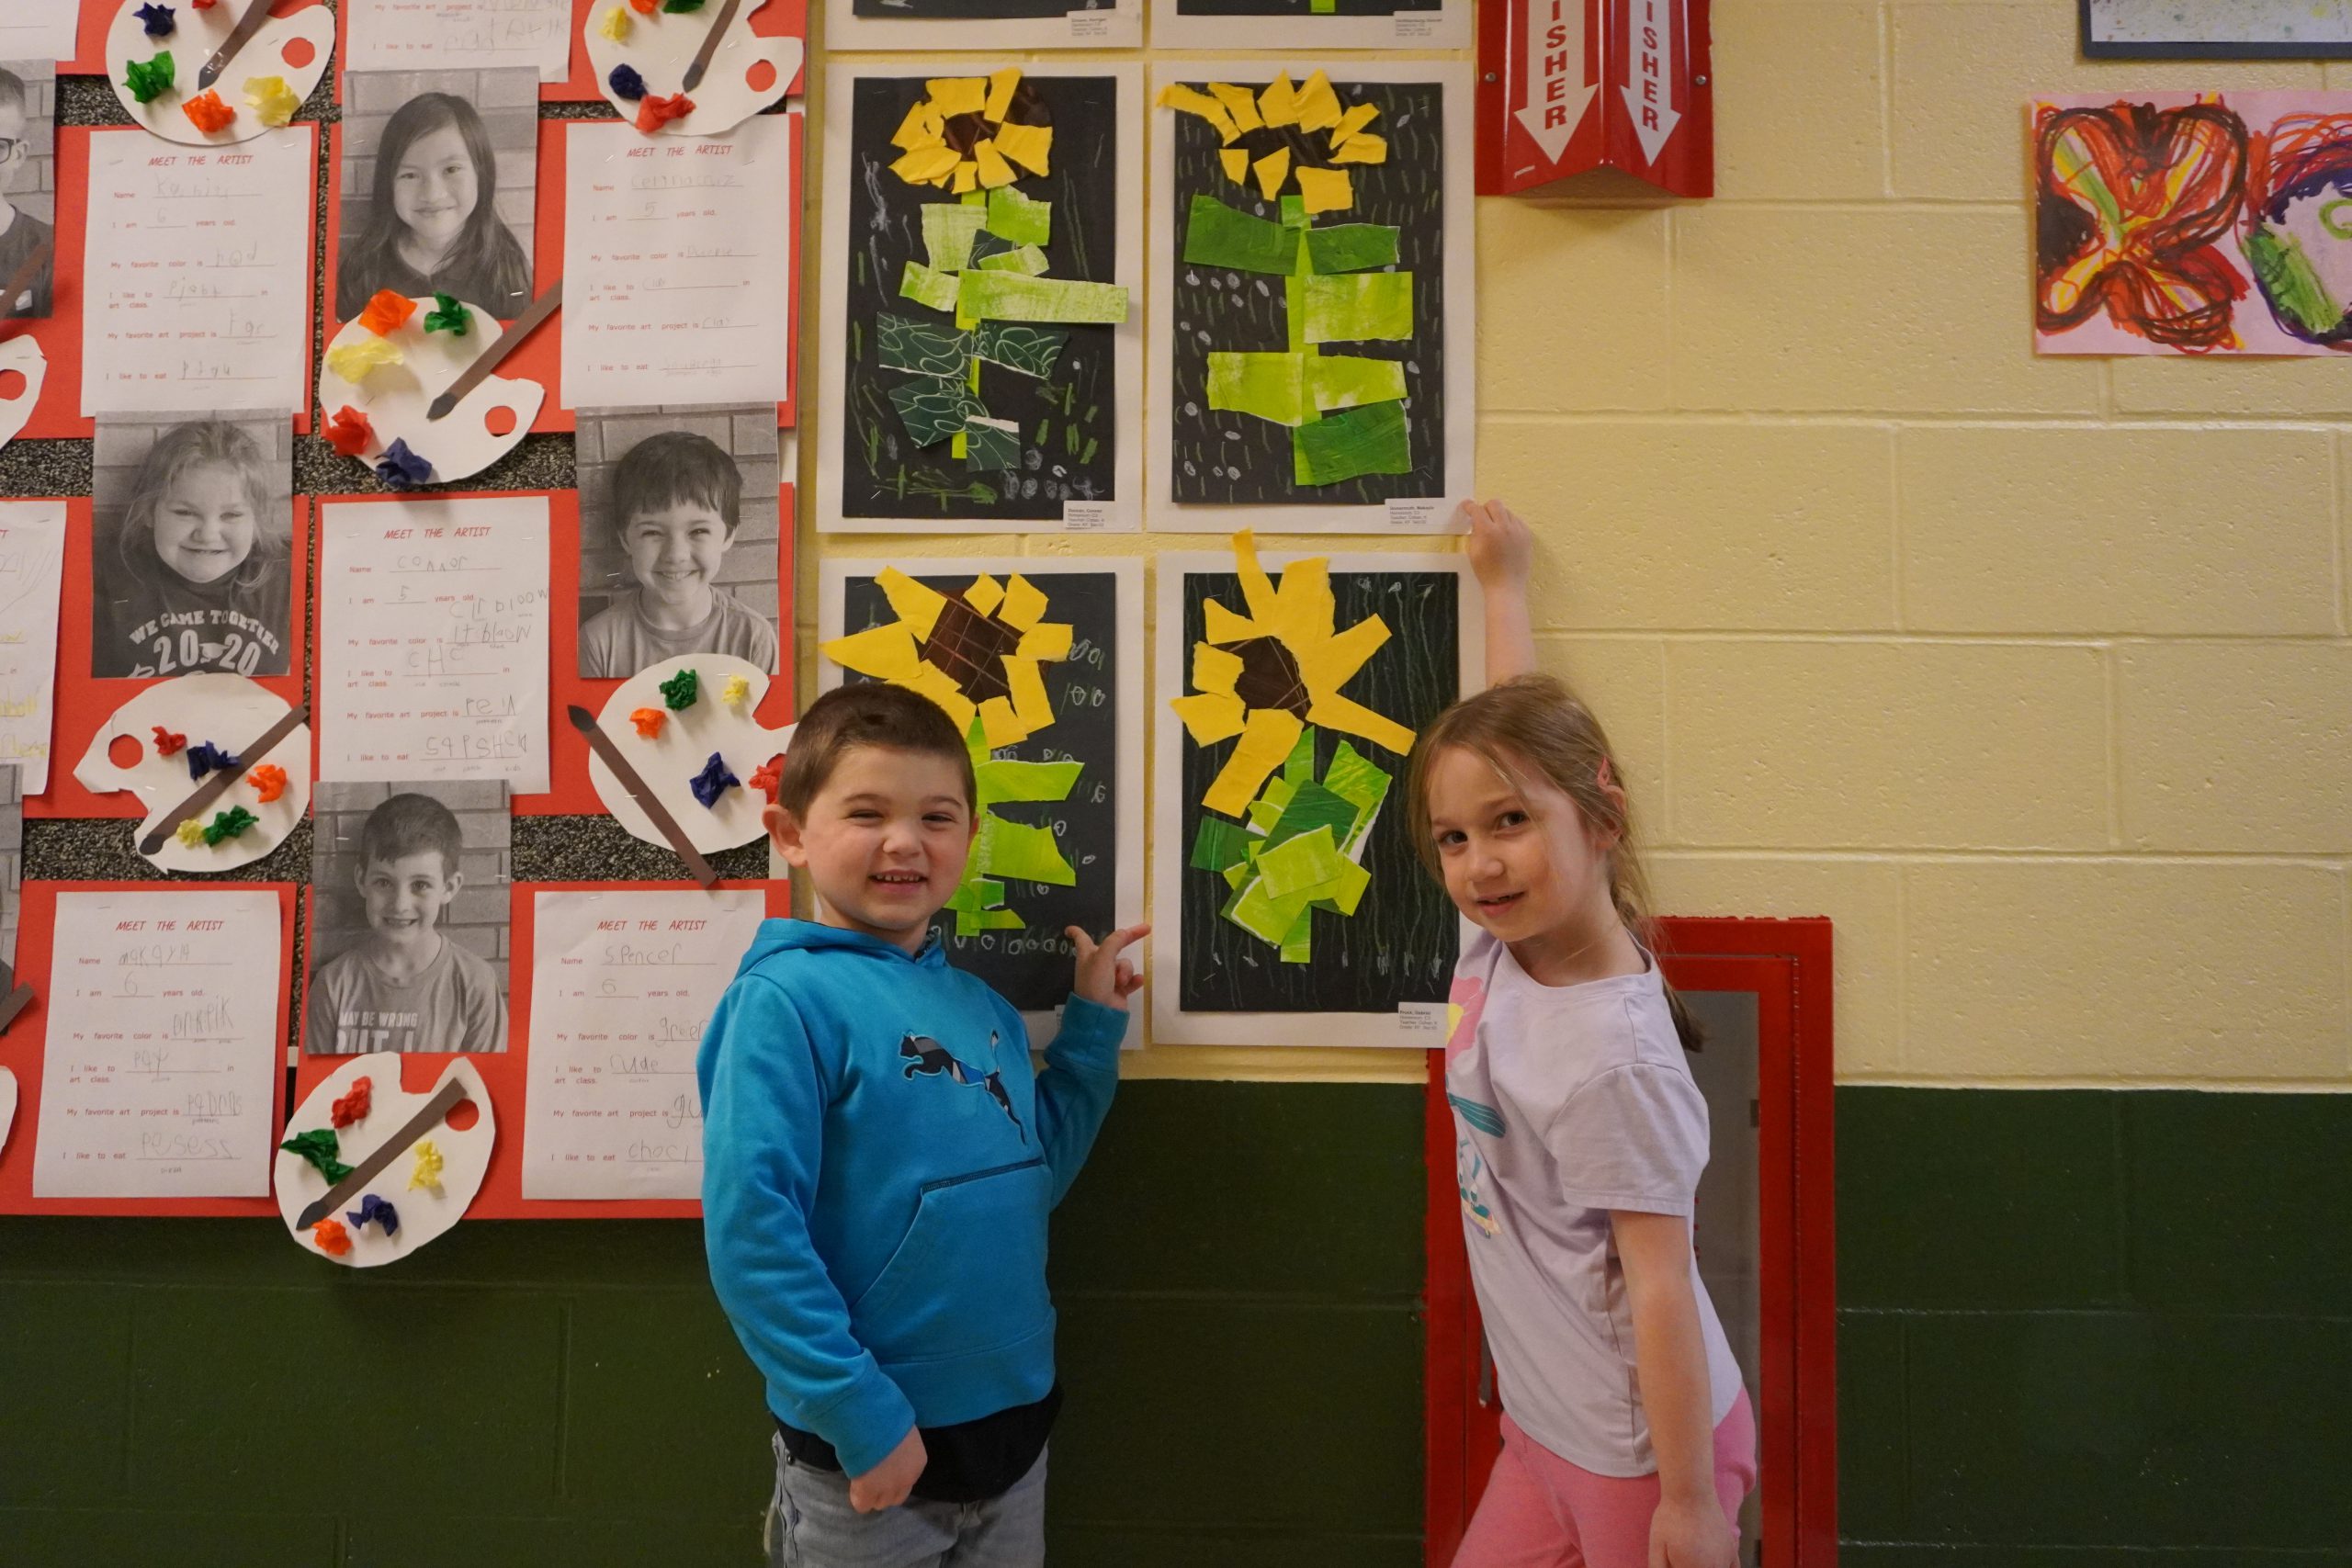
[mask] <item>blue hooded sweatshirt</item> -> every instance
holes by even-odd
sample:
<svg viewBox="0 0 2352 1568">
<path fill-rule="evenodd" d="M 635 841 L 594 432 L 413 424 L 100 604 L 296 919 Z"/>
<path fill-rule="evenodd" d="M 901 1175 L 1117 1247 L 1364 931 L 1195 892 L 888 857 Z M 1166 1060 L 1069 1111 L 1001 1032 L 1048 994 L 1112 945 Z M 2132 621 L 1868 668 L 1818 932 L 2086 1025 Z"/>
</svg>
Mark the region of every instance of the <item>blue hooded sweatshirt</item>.
<svg viewBox="0 0 2352 1568">
<path fill-rule="evenodd" d="M 1084 1161 L 1115 1090 L 1125 1012 L 1071 997 L 1042 1074 L 1034 1073 L 1022 1017 L 983 981 L 948 966 L 935 941 L 914 954 L 873 936 L 799 920 L 766 919 L 704 1033 L 696 1068 L 706 1116 L 704 1195 L 707 1253 L 715 1289 L 781 1420 L 831 1442 L 850 1476 L 873 1469 L 914 1427 L 959 1424 L 1045 1398 L 1054 1383 L 1054 1314 L 1046 1282 L 1047 1217 Z"/>
</svg>

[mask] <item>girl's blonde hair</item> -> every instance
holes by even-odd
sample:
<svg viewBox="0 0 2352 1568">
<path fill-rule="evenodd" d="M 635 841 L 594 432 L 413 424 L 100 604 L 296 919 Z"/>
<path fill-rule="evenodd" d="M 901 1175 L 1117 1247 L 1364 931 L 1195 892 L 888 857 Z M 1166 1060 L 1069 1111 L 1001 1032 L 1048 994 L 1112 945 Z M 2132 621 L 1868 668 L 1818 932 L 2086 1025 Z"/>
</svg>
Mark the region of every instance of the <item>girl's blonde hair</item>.
<svg viewBox="0 0 2352 1568">
<path fill-rule="evenodd" d="M 1429 776 L 1437 754 L 1456 747 L 1477 756 L 1522 793 L 1532 779 L 1546 783 L 1568 797 L 1584 824 L 1611 840 L 1606 861 L 1611 897 L 1619 919 L 1645 951 L 1656 948 L 1649 886 L 1640 856 L 1623 773 L 1600 719 L 1564 683 L 1550 675 L 1530 674 L 1512 678 L 1455 703 L 1421 729 L 1408 764 L 1408 806 L 1416 852 L 1431 875 L 1443 880 L 1440 852 L 1430 829 Z M 1702 1043 L 1702 1032 L 1669 984 L 1665 992 L 1684 1048 L 1697 1051 Z"/>
<path fill-rule="evenodd" d="M 201 420 L 171 427 L 163 432 L 141 462 L 115 540 L 118 558 L 135 577 L 152 580 L 156 572 L 168 572 L 153 548 L 153 523 L 157 512 L 185 472 L 200 466 L 218 465 L 234 469 L 244 488 L 255 519 L 254 545 L 232 579 L 236 587 L 249 589 L 266 581 L 277 559 L 290 555 L 290 536 L 283 509 L 277 508 L 260 445 L 247 430 L 223 421 Z"/>
</svg>

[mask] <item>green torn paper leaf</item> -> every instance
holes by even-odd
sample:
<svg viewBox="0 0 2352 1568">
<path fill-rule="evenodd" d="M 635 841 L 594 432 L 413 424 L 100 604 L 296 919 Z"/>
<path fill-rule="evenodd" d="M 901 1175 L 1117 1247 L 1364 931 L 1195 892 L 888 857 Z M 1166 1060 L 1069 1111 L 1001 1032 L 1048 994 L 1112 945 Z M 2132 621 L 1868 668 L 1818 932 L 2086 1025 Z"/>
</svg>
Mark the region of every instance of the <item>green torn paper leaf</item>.
<svg viewBox="0 0 2352 1568">
<path fill-rule="evenodd" d="M 1340 273 L 1394 265 L 1398 258 L 1399 229 L 1380 224 L 1351 223 L 1307 230 L 1306 240 L 1313 268 L 1318 274 Z"/>
<path fill-rule="evenodd" d="M 960 273 L 969 265 L 973 243 L 985 222 L 985 209 L 959 202 L 927 203 L 921 207 L 921 225 L 931 269 L 944 273 Z"/>
<path fill-rule="evenodd" d="M 910 260 L 905 263 L 899 292 L 901 296 L 935 310 L 951 312 L 956 307 L 957 296 L 957 279 L 955 274 L 937 271 Z"/>
<path fill-rule="evenodd" d="M 1403 399 L 1406 391 L 1402 361 L 1375 357 L 1317 354 L 1305 358 L 1307 388 L 1316 410 L 1325 412 Z"/>
<path fill-rule="evenodd" d="M 1069 336 L 1068 332 L 1033 327 L 1017 322 L 985 322 L 978 329 L 976 355 L 981 359 L 1023 374 L 1042 378 L 1049 375 Z"/>
<path fill-rule="evenodd" d="M 961 378 L 927 378 L 920 381 L 901 383 L 887 389 L 917 447 L 925 447 L 964 433 L 970 419 L 985 415 L 986 411 Z"/>
<path fill-rule="evenodd" d="M 967 373 L 972 354 L 971 335 L 934 323 L 882 312 L 876 319 L 876 342 L 880 363 L 884 368 L 937 377 L 962 377 Z"/>
<path fill-rule="evenodd" d="M 1297 786 L 1313 781 L 1316 730 L 1310 727 L 1303 729 L 1282 765 L 1282 772 L 1278 780 L 1271 780 L 1261 792 L 1261 797 L 1272 799 L 1285 806 L 1295 794 Z"/>
<path fill-rule="evenodd" d="M 1298 834 L 1260 853 L 1255 863 L 1270 898 L 1282 899 L 1301 892 L 1310 892 L 1338 879 L 1340 861 L 1332 827 L 1326 825 L 1306 833 Z"/>
<path fill-rule="evenodd" d="M 1324 786 L 1355 807 L 1361 818 L 1378 808 L 1392 785 L 1392 775 L 1354 750 L 1347 740 L 1341 739 L 1325 774 Z"/>
<path fill-rule="evenodd" d="M 988 192 L 985 225 L 988 231 L 1013 244 L 1045 245 L 1050 242 L 1051 202 L 1030 198 L 1014 186 L 1005 186 Z"/>
<path fill-rule="evenodd" d="M 1403 474 L 1411 471 L 1408 431 L 1401 402 L 1391 401 L 1342 411 L 1302 425 L 1292 433 L 1295 480 L 1301 485 L 1329 485 L 1368 474 Z"/>
<path fill-rule="evenodd" d="M 1302 911 L 1281 941 L 1279 955 L 1281 963 L 1303 964 L 1311 961 L 1312 916 L 1310 911 Z"/>
<path fill-rule="evenodd" d="M 957 312 L 966 319 L 1033 321 L 1120 323 L 1127 320 L 1129 306 L 1127 290 L 1120 286 L 1075 280 L 1032 277 L 1016 273 L 971 271 L 960 275 Z"/>
<path fill-rule="evenodd" d="M 1304 894 L 1278 899 L 1268 893 L 1262 878 L 1253 878 L 1225 906 L 1223 916 L 1268 943 L 1280 945 L 1295 926 L 1306 916 L 1313 898 Z"/>
<path fill-rule="evenodd" d="M 1207 814 L 1201 820 L 1188 863 L 1192 869 L 1220 872 L 1244 864 L 1249 857 L 1252 837 L 1239 827 L 1221 818 Z"/>
<path fill-rule="evenodd" d="M 1075 886 L 1077 874 L 1061 852 L 1053 834 L 1048 829 L 1010 821 L 990 814 L 983 816 L 974 848 L 974 858 L 984 863 L 992 875 L 1005 879 L 1057 886 Z"/>
<path fill-rule="evenodd" d="M 1306 419 L 1303 377 L 1303 355 L 1297 354 L 1213 352 L 1207 355 L 1207 400 L 1211 409 L 1248 413 L 1287 426 L 1297 426 Z"/>
<path fill-rule="evenodd" d="M 1299 231 L 1242 212 L 1204 193 L 1192 197 L 1182 260 L 1189 264 L 1272 275 L 1286 275 L 1295 270 Z"/>
<path fill-rule="evenodd" d="M 1045 251 L 1034 244 L 1024 244 L 1016 249 L 994 254 L 980 260 L 978 265 L 984 270 L 1012 272 L 1032 276 L 1042 274 L 1047 269 L 1048 262 Z"/>
<path fill-rule="evenodd" d="M 964 432 L 967 439 L 967 469 L 1005 469 L 1016 467 L 1020 461 L 1021 446 L 1019 429 L 1015 423 L 975 415 L 967 421 Z"/>
<path fill-rule="evenodd" d="M 1007 759 L 994 759 L 978 763 L 975 769 L 977 784 L 981 796 L 991 805 L 999 803 L 1057 802 L 1067 798 L 1081 774 L 1084 763 L 1075 761 L 1035 762 Z"/>
<path fill-rule="evenodd" d="M 1292 839 L 1322 828 L 1331 829 L 1335 835 L 1353 826 L 1358 809 L 1321 784 L 1310 782 L 1300 786 L 1268 835 L 1268 842 L 1260 858 Z"/>
<path fill-rule="evenodd" d="M 1407 272 L 1377 272 L 1329 276 L 1312 273 L 1303 279 L 1306 340 L 1310 343 L 1410 339 L 1413 334 L 1413 274 Z"/>
<path fill-rule="evenodd" d="M 1289 193 L 1279 197 L 1278 204 L 1281 223 L 1283 227 L 1304 230 L 1308 224 L 1310 220 L 1306 209 L 1303 196 Z"/>
</svg>

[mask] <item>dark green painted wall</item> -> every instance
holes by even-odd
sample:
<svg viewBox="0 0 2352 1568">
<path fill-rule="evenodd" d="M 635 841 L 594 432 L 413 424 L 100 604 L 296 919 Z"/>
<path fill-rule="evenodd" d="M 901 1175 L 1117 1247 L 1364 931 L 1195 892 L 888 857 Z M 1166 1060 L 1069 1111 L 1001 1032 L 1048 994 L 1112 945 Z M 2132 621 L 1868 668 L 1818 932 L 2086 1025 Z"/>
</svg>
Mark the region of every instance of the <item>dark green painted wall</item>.
<svg viewBox="0 0 2352 1568">
<path fill-rule="evenodd" d="M 707 1292 L 695 1226 L 654 1224 L 468 1224 L 399 1269 L 367 1277 L 321 1267 L 263 1222 L 0 1221 L 0 1565 L 48 1568 L 111 1554 L 186 1568 L 642 1568 L 750 1562 L 768 1469 L 756 1384 Z M 1842 1561 L 1848 1568 L 2346 1568 L 2352 1546 L 2352 1097 L 1846 1089 L 1838 1097 Z M 1055 1266 L 1069 1404 L 1056 1440 L 1050 1538 L 1060 1568 L 1401 1568 L 1420 1560 L 1420 1095 L 1408 1088 L 1141 1083 L 1127 1085 L 1093 1163 L 1057 1221 Z"/>
<path fill-rule="evenodd" d="M 1838 1094 L 1842 1565 L 1846 1568 L 2306 1568 L 2352 1564 L 2352 1096 L 1847 1089 Z"/>
<path fill-rule="evenodd" d="M 651 1223 L 470 1224 L 395 1269 L 360 1275 L 305 1258 L 276 1222 L 0 1220 L 0 1566 L 62 1568 L 106 1555 L 181 1568 L 684 1568 L 752 1562 L 771 1474 L 758 1385 L 707 1290 L 697 1225 Z M 1051 1549 L 1069 1568 L 1405 1568 L 1419 1562 L 1421 1500 L 1421 1099 L 1413 1088 L 1148 1083 L 1125 1085 L 1092 1162 L 1057 1219 L 1054 1264 L 1068 1403 L 1052 1453 Z"/>
</svg>

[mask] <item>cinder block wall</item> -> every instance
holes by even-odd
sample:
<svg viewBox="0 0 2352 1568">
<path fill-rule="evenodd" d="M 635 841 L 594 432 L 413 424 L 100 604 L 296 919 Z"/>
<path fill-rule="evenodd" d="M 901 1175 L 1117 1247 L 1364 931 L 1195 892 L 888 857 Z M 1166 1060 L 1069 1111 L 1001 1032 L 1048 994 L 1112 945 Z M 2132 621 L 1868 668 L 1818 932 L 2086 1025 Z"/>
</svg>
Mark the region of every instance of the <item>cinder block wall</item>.
<svg viewBox="0 0 2352 1568">
<path fill-rule="evenodd" d="M 424 791 L 451 808 L 460 827 L 464 845 L 459 870 L 465 884 L 442 915 L 441 929 L 445 936 L 491 963 L 503 990 L 507 987 L 510 953 L 511 823 L 504 784 L 496 781 L 437 782 Z M 323 783 L 314 786 L 313 917 L 311 931 L 310 966 L 314 969 L 356 943 L 365 930 L 365 908 L 356 890 L 362 829 L 368 813 L 408 785 L 376 783 Z"/>
<path fill-rule="evenodd" d="M 779 441 L 772 407 L 684 407 L 583 412 L 578 417 L 576 440 L 581 519 L 581 592 L 582 623 L 634 587 L 610 505 L 613 468 L 638 443 L 663 430 L 684 430 L 705 435 L 734 457 L 744 481 L 739 525 L 719 575 L 718 586 L 775 625 L 780 624 L 779 555 L 780 475 Z"/>
</svg>

